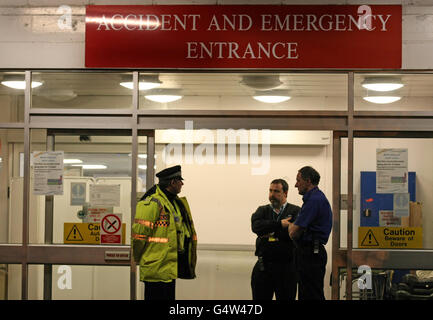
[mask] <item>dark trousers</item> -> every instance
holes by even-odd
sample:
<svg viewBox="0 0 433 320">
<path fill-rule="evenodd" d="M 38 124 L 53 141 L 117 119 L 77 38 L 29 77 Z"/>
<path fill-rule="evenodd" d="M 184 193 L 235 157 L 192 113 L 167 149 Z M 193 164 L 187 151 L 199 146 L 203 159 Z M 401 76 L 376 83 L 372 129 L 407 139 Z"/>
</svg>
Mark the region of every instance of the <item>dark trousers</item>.
<svg viewBox="0 0 433 320">
<path fill-rule="evenodd" d="M 260 271 L 260 262 L 256 263 L 253 269 L 251 279 L 251 284 L 253 300 L 272 300 L 275 292 L 276 300 L 296 300 L 297 280 L 294 263 L 292 262 L 279 263 L 271 262 L 264 262 L 264 270 Z"/>
<path fill-rule="evenodd" d="M 327 254 L 323 245 L 319 245 L 319 252 L 315 254 L 313 246 L 303 246 L 295 248 L 295 261 L 296 267 L 299 277 L 299 285 L 298 300 L 325 300 L 324 291 L 324 278 L 326 270 Z"/>
<path fill-rule="evenodd" d="M 144 281 L 145 287 L 144 291 L 145 295 L 144 299 L 147 300 L 175 300 L 175 280 L 171 280 L 173 281 L 167 283 L 163 282 L 150 282 Z"/>
</svg>

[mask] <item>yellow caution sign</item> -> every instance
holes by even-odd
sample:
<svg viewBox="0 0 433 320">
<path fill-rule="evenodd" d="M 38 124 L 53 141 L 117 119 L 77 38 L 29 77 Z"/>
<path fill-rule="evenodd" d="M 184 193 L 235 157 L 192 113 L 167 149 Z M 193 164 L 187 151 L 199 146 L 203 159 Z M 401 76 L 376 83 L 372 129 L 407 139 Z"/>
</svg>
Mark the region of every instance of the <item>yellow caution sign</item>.
<svg viewBox="0 0 433 320">
<path fill-rule="evenodd" d="M 422 227 L 359 227 L 358 232 L 358 248 L 369 248 L 371 249 L 376 248 L 404 249 L 407 248 L 423 248 L 423 234 Z"/>
<path fill-rule="evenodd" d="M 64 244 L 100 244 L 100 223 L 64 223 Z M 125 244 L 126 224 L 122 224 L 122 244 Z"/>
</svg>

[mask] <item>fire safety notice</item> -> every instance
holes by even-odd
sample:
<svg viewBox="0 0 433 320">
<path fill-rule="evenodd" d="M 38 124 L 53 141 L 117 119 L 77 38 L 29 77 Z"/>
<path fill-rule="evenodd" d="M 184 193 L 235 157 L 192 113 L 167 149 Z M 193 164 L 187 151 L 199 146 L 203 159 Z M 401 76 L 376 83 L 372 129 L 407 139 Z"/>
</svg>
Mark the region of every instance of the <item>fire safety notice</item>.
<svg viewBox="0 0 433 320">
<path fill-rule="evenodd" d="M 377 248 L 400 249 L 415 248 L 423 248 L 423 234 L 422 227 L 359 227 L 358 234 L 358 248 L 368 248 L 372 249 Z"/>
</svg>

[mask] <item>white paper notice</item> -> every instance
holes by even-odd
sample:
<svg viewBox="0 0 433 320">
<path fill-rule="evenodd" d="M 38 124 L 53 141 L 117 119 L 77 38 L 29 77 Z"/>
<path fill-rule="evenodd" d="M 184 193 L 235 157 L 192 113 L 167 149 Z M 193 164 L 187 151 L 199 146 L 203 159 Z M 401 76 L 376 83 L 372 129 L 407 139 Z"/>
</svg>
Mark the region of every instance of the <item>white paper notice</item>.
<svg viewBox="0 0 433 320">
<path fill-rule="evenodd" d="M 408 193 L 408 149 L 376 149 L 376 160 L 377 164 L 376 169 L 376 193 Z"/>
<path fill-rule="evenodd" d="M 33 194 L 38 195 L 63 195 L 63 171 L 64 167 L 63 163 L 64 155 L 63 151 L 36 151 L 32 153 L 33 175 Z"/>
<path fill-rule="evenodd" d="M 384 210 L 380 210 L 379 213 L 379 226 L 382 227 L 397 227 L 401 226 L 401 218 L 394 215 L 393 211 Z"/>
<path fill-rule="evenodd" d="M 100 185 L 94 184 L 90 186 L 90 204 L 93 208 L 95 206 L 116 207 L 120 207 L 120 185 Z"/>
<path fill-rule="evenodd" d="M 408 217 L 410 214 L 409 203 L 410 197 L 409 193 L 397 194 L 398 193 L 394 194 L 393 199 L 394 216 L 399 217 Z"/>
</svg>

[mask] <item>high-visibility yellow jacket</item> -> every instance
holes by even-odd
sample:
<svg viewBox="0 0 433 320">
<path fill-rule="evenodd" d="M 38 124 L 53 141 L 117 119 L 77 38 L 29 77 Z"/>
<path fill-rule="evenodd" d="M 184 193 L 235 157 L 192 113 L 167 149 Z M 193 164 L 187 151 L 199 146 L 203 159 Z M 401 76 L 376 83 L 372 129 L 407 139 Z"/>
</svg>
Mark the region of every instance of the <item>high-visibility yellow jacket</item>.
<svg viewBox="0 0 433 320">
<path fill-rule="evenodd" d="M 156 192 L 145 199 L 138 202 L 137 206 L 135 219 L 132 228 L 132 239 L 133 255 L 135 260 L 140 266 L 140 280 L 154 282 L 158 281 L 165 282 L 169 282 L 177 278 L 195 278 L 197 239 L 189 206 L 185 197 L 181 198 L 177 197 L 174 205 L 170 202 L 158 186 L 156 186 Z M 188 276 L 182 275 L 178 275 L 178 246 L 183 244 L 184 236 L 190 237 L 190 241 L 185 242 L 186 246 L 184 249 L 188 257 Z M 187 213 L 190 223 L 185 225 L 182 220 L 182 217 L 178 201 L 181 201 Z M 183 222 L 183 226 L 178 224 Z"/>
</svg>

